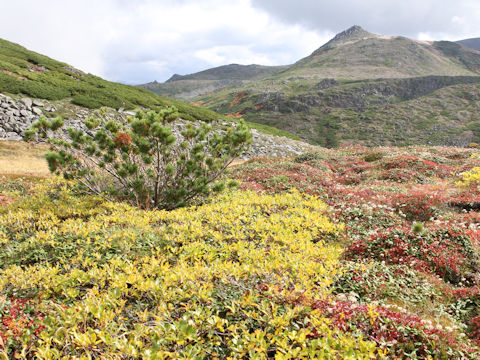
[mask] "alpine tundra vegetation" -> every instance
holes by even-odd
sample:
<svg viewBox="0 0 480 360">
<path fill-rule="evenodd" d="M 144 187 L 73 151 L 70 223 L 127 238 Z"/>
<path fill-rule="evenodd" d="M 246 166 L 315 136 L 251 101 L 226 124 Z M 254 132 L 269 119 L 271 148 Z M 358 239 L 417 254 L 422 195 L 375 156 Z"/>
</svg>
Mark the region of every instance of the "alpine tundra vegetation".
<svg viewBox="0 0 480 360">
<path fill-rule="evenodd" d="M 480 271 L 479 158 L 477 149 L 443 148 L 377 148 L 350 147 L 338 150 L 320 150 L 288 159 L 259 158 L 234 167 L 223 177 L 239 181 L 241 186 L 177 210 L 145 210 L 80 192 L 76 182 L 56 177 L 43 178 L 3 177 L 0 217 L 0 348 L 3 357 L 54 359 L 66 358 L 207 358 L 440 359 L 477 359 L 480 354 Z"/>
</svg>

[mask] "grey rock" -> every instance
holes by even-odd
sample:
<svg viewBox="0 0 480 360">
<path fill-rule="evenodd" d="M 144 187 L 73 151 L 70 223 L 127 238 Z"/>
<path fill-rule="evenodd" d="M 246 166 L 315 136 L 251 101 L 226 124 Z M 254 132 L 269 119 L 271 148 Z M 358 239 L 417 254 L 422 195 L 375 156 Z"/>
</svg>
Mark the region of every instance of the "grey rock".
<svg viewBox="0 0 480 360">
<path fill-rule="evenodd" d="M 24 117 L 27 117 L 31 114 L 26 110 L 20 110 L 20 115 Z"/>
<path fill-rule="evenodd" d="M 34 99 L 32 102 L 34 106 L 44 107 L 45 106 L 43 102 L 37 99 Z"/>
<path fill-rule="evenodd" d="M 16 133 L 14 132 L 6 132 L 5 136 L 5 140 L 15 140 L 17 141 L 22 140 L 22 137 Z"/>
<path fill-rule="evenodd" d="M 41 115 L 43 114 L 42 110 L 37 107 L 33 107 L 32 110 L 32 112 L 36 114 L 37 115 Z"/>
<path fill-rule="evenodd" d="M 22 98 L 21 101 L 26 107 L 26 108 L 30 110 L 32 106 L 32 102 L 33 103 L 31 99 L 29 98 Z"/>
</svg>

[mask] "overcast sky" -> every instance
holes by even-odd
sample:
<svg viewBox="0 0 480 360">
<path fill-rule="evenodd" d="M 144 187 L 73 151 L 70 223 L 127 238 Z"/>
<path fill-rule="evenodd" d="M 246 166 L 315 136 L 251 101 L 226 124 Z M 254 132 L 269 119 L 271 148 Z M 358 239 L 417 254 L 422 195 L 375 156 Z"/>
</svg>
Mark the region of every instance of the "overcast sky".
<svg viewBox="0 0 480 360">
<path fill-rule="evenodd" d="M 308 55 L 340 31 L 356 24 L 371 32 L 388 35 L 401 35 L 417 39 L 440 40 L 455 40 L 480 36 L 480 0 L 266 0 L 32 0 L 0 0 L 0 37 L 20 44 L 28 48 L 109 80 L 133 84 L 167 80 L 173 73 L 186 74 L 229 63 L 275 65 L 290 64 Z"/>
</svg>

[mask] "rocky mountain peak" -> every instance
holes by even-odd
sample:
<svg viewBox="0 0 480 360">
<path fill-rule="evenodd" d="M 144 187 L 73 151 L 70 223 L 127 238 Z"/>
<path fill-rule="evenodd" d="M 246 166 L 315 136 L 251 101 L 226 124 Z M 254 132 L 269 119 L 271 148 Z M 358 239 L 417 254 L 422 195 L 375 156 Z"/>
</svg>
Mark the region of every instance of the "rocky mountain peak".
<svg viewBox="0 0 480 360">
<path fill-rule="evenodd" d="M 351 41 L 359 40 L 365 38 L 375 37 L 375 35 L 365 30 L 359 25 L 355 25 L 339 33 L 322 47 L 322 48 L 326 46 Z"/>
<path fill-rule="evenodd" d="M 180 80 L 184 77 L 183 76 L 175 73 L 175 74 L 170 77 L 166 82 L 171 82 L 175 81 Z"/>
</svg>

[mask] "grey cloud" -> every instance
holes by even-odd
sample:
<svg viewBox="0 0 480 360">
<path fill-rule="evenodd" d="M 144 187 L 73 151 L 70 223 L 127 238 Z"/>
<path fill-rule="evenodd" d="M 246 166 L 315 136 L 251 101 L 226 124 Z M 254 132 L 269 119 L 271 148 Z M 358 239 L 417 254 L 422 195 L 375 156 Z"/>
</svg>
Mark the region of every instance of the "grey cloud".
<svg viewBox="0 0 480 360">
<path fill-rule="evenodd" d="M 302 24 L 316 30 L 327 30 L 339 32 L 353 25 L 359 25 L 370 32 L 388 35 L 401 35 L 415 38 L 420 32 L 460 38 L 471 35 L 477 28 L 480 3 L 474 0 L 410 0 L 396 1 L 374 0 L 335 0 L 297 0 L 293 2 L 289 0 L 252 0 L 252 5 L 269 13 L 285 22 Z M 459 21 L 451 21 L 456 16 Z"/>
</svg>

